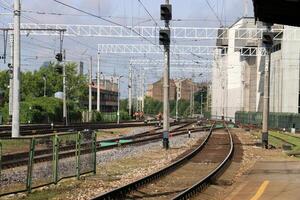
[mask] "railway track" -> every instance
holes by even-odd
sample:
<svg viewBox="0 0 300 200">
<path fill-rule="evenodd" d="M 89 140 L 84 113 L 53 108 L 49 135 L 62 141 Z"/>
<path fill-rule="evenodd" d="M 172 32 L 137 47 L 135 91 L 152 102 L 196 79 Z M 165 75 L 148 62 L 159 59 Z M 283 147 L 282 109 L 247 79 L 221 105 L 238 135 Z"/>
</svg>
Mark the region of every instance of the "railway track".
<svg viewBox="0 0 300 200">
<path fill-rule="evenodd" d="M 154 126 L 158 123 L 154 121 L 153 121 L 149 123 L 139 122 L 128 122 L 119 124 L 113 123 L 89 123 L 75 124 L 67 126 L 60 125 L 56 125 L 52 127 L 50 124 L 42 125 L 29 125 L 21 126 L 20 128 L 20 132 L 21 136 L 27 136 L 42 135 L 61 132 L 68 132 L 81 131 L 87 129 L 95 130 L 98 129 L 109 129 L 120 128 L 137 127 L 150 126 Z M 3 126 L 5 127 L 0 127 L 0 138 L 7 138 L 11 137 L 11 127 L 9 126 Z M 179 122 L 174 122 L 173 125 L 179 124 Z M 182 123 L 185 121 L 181 122 Z"/>
<path fill-rule="evenodd" d="M 121 145 L 124 146 L 140 144 L 156 141 L 162 139 L 162 131 L 156 132 L 151 131 L 147 131 L 142 133 L 130 136 L 121 137 L 105 140 L 97 141 L 96 145 L 97 151 L 101 151 L 116 148 L 120 146 L 119 140 L 131 140 L 126 143 Z M 18 153 L 3 155 L 1 159 L 2 163 L 2 169 L 6 169 L 15 167 L 19 166 L 23 166 L 28 164 L 28 158 L 29 160 L 28 152 L 21 152 Z M 35 151 L 35 155 L 34 162 L 37 163 L 47 161 L 53 159 L 53 150 L 51 147 L 49 148 L 40 149 Z M 76 150 L 76 143 L 71 145 L 61 146 L 59 148 L 60 151 L 59 158 L 65 158 L 75 156 Z M 175 136 L 185 134 L 188 132 L 184 129 L 194 122 L 188 122 L 178 127 L 173 129 L 171 133 Z M 83 143 L 81 146 L 81 153 L 83 154 L 90 153 L 91 149 L 90 143 L 86 144 Z M 106 143 L 110 142 L 115 144 L 106 146 L 102 146 L 101 143 Z M 200 129 L 196 129 L 191 131 L 196 131 L 200 130 Z M 160 128 L 154 129 L 159 130 Z M 52 144 L 49 145 L 52 146 Z"/>
<path fill-rule="evenodd" d="M 118 188 L 94 198 L 95 200 L 102 199 L 106 200 L 107 199 L 160 199 L 188 199 L 197 193 L 203 190 L 219 175 L 225 170 L 230 163 L 233 153 L 234 146 L 233 145 L 233 140 L 231 134 L 227 128 L 220 130 L 215 130 L 212 126 L 205 139 L 190 152 L 179 160 L 164 168 L 156 172 L 136 181 L 122 187 Z"/>
</svg>

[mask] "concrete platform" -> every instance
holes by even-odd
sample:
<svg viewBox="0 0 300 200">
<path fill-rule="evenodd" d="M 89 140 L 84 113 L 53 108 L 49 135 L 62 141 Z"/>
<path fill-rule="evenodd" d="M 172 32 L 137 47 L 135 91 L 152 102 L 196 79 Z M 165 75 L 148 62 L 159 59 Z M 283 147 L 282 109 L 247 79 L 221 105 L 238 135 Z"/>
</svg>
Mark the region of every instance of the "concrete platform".
<svg viewBox="0 0 300 200">
<path fill-rule="evenodd" d="M 240 180 L 236 187 L 226 199 L 227 200 L 291 200 L 300 200 L 300 194 L 299 190 L 300 184 L 300 162 L 294 161 L 259 161 L 253 167 L 249 174 L 243 176 Z"/>
</svg>

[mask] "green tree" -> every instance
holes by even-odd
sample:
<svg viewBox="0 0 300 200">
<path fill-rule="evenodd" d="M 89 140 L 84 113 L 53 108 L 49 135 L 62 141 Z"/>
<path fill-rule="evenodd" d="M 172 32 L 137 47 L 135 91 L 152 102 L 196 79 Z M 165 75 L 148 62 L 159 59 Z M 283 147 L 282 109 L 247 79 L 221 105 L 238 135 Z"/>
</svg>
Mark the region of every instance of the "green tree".
<svg viewBox="0 0 300 200">
<path fill-rule="evenodd" d="M 49 65 L 43 66 L 38 70 L 30 72 L 21 72 L 21 79 L 20 89 L 21 95 L 21 121 L 25 122 L 29 121 L 33 122 L 56 121 L 61 121 L 61 100 L 53 98 L 55 93 L 63 90 L 62 81 L 63 77 L 55 71 L 56 64 L 50 63 Z M 66 63 L 67 87 L 67 92 L 69 115 L 77 119 L 80 115 L 78 112 L 80 108 L 80 102 L 88 99 L 88 84 L 87 77 L 82 75 L 78 75 L 76 63 Z M 0 90 L 5 92 L 5 104 L 0 109 L 4 113 L 4 117 L 8 111 L 8 94 L 9 74 L 5 71 L 0 71 Z M 44 99 L 44 75 L 47 81 L 46 93 L 47 97 Z M 31 113 L 30 116 L 25 113 Z"/>
<path fill-rule="evenodd" d="M 0 92 L 1 90 L 4 94 L 4 102 L 8 102 L 9 90 L 9 77 L 10 79 L 9 74 L 7 71 L 0 71 Z"/>
</svg>

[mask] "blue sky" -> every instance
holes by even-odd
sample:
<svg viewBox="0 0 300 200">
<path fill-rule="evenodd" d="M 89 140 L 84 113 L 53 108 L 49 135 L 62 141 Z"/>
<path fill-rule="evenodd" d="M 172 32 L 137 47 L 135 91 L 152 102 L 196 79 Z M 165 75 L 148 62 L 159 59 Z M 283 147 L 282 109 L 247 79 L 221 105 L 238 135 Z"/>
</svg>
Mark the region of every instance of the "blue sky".
<svg viewBox="0 0 300 200">
<path fill-rule="evenodd" d="M 170 22 L 172 26 L 214 27 L 219 27 L 221 22 L 222 26 L 230 25 L 239 18 L 243 16 L 244 10 L 243 0 L 169 0 L 173 7 L 173 19 L 176 21 Z M 142 6 L 137 0 L 60 0 L 63 2 L 127 26 L 137 25 L 148 26 L 152 26 L 155 24 L 151 19 Z M 23 15 L 22 22 L 60 24 L 109 24 L 101 20 L 88 16 L 61 5 L 51 0 L 22 0 L 22 5 Z M 26 37 L 22 37 L 22 64 L 22 70 L 33 70 L 39 67 L 44 60 L 54 59 L 54 55 L 59 49 L 58 37 L 51 37 L 30 36 Z M 75 61 L 83 60 L 88 66 L 87 59 L 89 55 L 96 56 L 97 50 L 97 44 L 106 43 L 146 43 L 138 39 L 135 41 L 120 39 L 84 38 L 65 38 L 64 46 L 67 50 L 67 58 L 70 54 Z M 101 68 L 104 73 L 110 75 L 115 73 L 127 76 L 129 55 L 123 56 L 112 55 L 102 56 L 102 61 Z M 141 0 L 144 5 L 158 23 L 163 24 L 159 19 L 160 5 L 165 2 L 162 0 Z M 12 4 L 10 0 L 0 0 L 0 13 L 7 13 L 11 12 Z M 161 73 L 160 71 L 147 72 L 148 76 L 147 83 L 152 82 L 160 77 Z M 11 22 L 11 16 L 7 15 L 0 15 L 0 25 L 4 27 Z M 253 15 L 252 1 L 248 0 L 249 17 Z M 126 96 L 126 78 L 124 82 L 122 89 L 124 96 Z M 7 69 L 4 64 L 0 62 L 0 70 Z M 191 76 L 191 73 L 184 74 L 180 72 L 181 76 L 187 77 Z M 173 72 L 171 76 L 177 77 L 179 72 Z M 3 51 L 3 43 L 1 39 L 1 45 Z M 215 42 L 211 40 L 211 45 Z M 209 79 L 209 77 L 204 78 Z"/>
</svg>

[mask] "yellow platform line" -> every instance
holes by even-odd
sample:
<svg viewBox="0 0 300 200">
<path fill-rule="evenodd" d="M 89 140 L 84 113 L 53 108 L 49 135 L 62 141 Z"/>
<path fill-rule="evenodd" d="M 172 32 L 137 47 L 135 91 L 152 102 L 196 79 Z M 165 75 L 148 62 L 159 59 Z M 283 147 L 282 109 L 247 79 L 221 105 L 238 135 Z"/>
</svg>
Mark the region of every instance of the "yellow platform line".
<svg viewBox="0 0 300 200">
<path fill-rule="evenodd" d="M 259 188 L 257 192 L 250 200 L 258 200 L 262 195 L 266 189 L 269 183 L 269 181 L 264 181 L 260 187 Z"/>
</svg>

